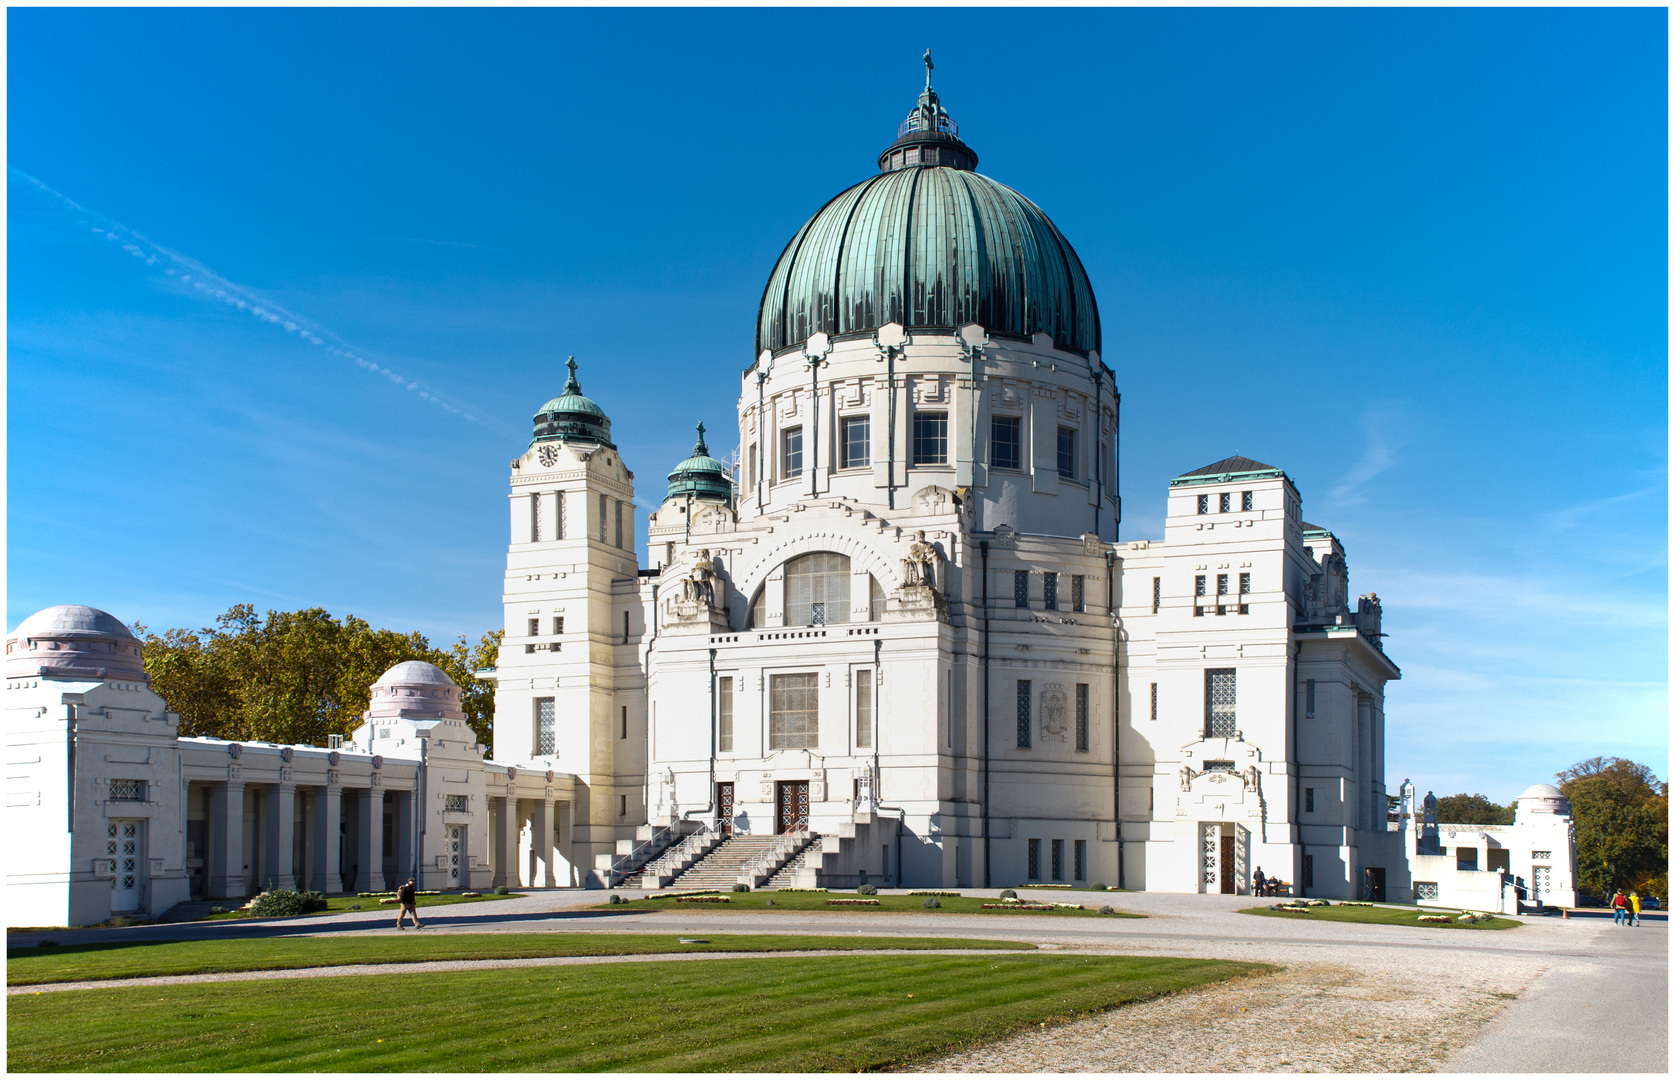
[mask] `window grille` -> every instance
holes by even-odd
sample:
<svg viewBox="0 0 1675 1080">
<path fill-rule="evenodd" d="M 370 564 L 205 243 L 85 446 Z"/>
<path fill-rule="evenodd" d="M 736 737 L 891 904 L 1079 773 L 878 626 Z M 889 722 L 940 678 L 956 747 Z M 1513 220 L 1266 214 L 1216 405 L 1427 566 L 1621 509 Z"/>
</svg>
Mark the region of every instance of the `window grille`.
<svg viewBox="0 0 1675 1080">
<path fill-rule="evenodd" d="M 604 543 L 608 540 L 607 531 L 608 523 L 607 519 L 608 499 L 607 495 L 599 494 L 598 499 L 599 542 Z"/>
<path fill-rule="evenodd" d="M 914 413 L 912 434 L 911 461 L 914 466 L 947 464 L 947 412 L 924 413 Z"/>
<path fill-rule="evenodd" d="M 1203 515 L 1209 512 L 1209 495 L 1199 495 L 1197 498 L 1197 513 Z"/>
<path fill-rule="evenodd" d="M 1058 610 L 1058 579 L 1059 575 L 1055 572 L 1044 572 L 1043 577 L 1043 595 L 1044 601 L 1043 606 L 1045 610 Z"/>
<path fill-rule="evenodd" d="M 869 621 L 876 621 L 882 618 L 886 607 L 886 598 L 882 587 L 877 578 L 869 573 Z"/>
<path fill-rule="evenodd" d="M 1077 683 L 1075 695 L 1076 723 L 1076 751 L 1088 752 L 1090 744 L 1089 719 L 1089 684 Z"/>
<path fill-rule="evenodd" d="M 564 631 L 565 620 L 563 616 L 554 616 L 552 620 L 552 633 L 555 635 L 562 635 Z"/>
<path fill-rule="evenodd" d="M 540 519 L 540 504 L 541 498 L 539 493 L 534 493 L 530 499 L 530 526 L 532 542 L 540 542 L 541 538 Z"/>
<path fill-rule="evenodd" d="M 858 747 L 869 748 L 873 745 L 873 691 L 872 682 L 873 672 L 869 669 L 857 669 L 856 674 L 856 706 L 857 728 L 856 742 Z"/>
<path fill-rule="evenodd" d="M 758 485 L 758 464 L 757 447 L 756 443 L 750 443 L 748 450 L 748 484 L 753 489 Z"/>
<path fill-rule="evenodd" d="M 1159 717 L 1159 703 L 1158 684 L 1154 682 L 1150 684 L 1150 719 L 1155 722 Z"/>
<path fill-rule="evenodd" d="M 1239 592 L 1241 595 L 1248 594 L 1251 590 L 1251 574 L 1248 572 L 1241 572 L 1239 576 Z"/>
<path fill-rule="evenodd" d="M 536 717 L 536 729 L 535 752 L 536 756 L 551 756 L 556 750 L 556 718 L 555 699 L 550 697 L 535 699 Z"/>
<path fill-rule="evenodd" d="M 1220 616 L 1226 614 L 1226 605 L 1216 605 L 1216 615 Z"/>
<path fill-rule="evenodd" d="M 1225 492 L 1220 494 L 1219 499 L 1219 512 L 1226 513 L 1231 511 L 1231 493 Z"/>
<path fill-rule="evenodd" d="M 719 677 L 717 690 L 718 726 L 717 744 L 719 752 L 732 752 L 734 748 L 734 681 L 732 676 Z"/>
<path fill-rule="evenodd" d="M 1531 854 L 1532 860 L 1537 860 L 1550 861 L 1552 858 L 1552 852 L 1549 850 L 1534 850 Z"/>
<path fill-rule="evenodd" d="M 621 706 L 620 719 L 620 738 L 625 739 L 628 737 L 628 707 L 626 705 Z"/>
<path fill-rule="evenodd" d="M 1438 882 L 1414 882 L 1416 899 L 1436 901 L 1439 897 Z"/>
<path fill-rule="evenodd" d="M 842 468 L 858 468 L 870 465 L 870 418 L 863 416 L 844 418 L 842 428 Z"/>
<path fill-rule="evenodd" d="M 1315 809 L 1315 788 L 1309 787 L 1304 789 L 1305 800 L 1304 811 L 1312 813 Z"/>
<path fill-rule="evenodd" d="M 1074 429 L 1060 426 L 1057 435 L 1057 470 L 1060 477 L 1072 480 L 1076 479 L 1076 433 Z"/>
<path fill-rule="evenodd" d="M 1032 837 L 1028 842 L 1028 854 L 1027 879 L 1032 881 L 1040 880 L 1040 840 Z"/>
<path fill-rule="evenodd" d="M 770 708 L 769 749 L 816 749 L 818 741 L 818 674 L 812 673 L 777 674 L 770 676 Z"/>
<path fill-rule="evenodd" d="M 1316 705 L 1315 702 L 1315 680 L 1311 679 L 1306 681 L 1305 696 L 1305 714 L 1306 718 L 1314 718 Z"/>
<path fill-rule="evenodd" d="M 1032 685 L 1030 680 L 1017 680 L 1016 692 L 1017 730 L 1017 747 L 1021 749 L 1031 748 L 1032 743 L 1031 705 L 1032 701 Z"/>
<path fill-rule="evenodd" d="M 1254 493 L 1251 491 L 1243 491 L 1241 494 L 1241 512 L 1251 512 L 1254 508 Z"/>
<path fill-rule="evenodd" d="M 1236 669 L 1207 669 L 1206 674 L 1206 715 L 1208 736 L 1214 738 L 1235 738 L 1236 712 Z"/>
<path fill-rule="evenodd" d="M 566 503 L 564 491 L 553 492 L 554 504 L 554 540 L 561 540 L 566 539 L 567 533 Z"/>
<path fill-rule="evenodd" d="M 1201 597 L 1207 595 L 1207 577 L 1204 575 L 1197 575 L 1195 579 L 1195 595 Z"/>
<path fill-rule="evenodd" d="M 1085 612 L 1085 577 L 1081 575 L 1072 575 L 1071 582 L 1071 607 L 1073 612 Z"/>
<path fill-rule="evenodd" d="M 1249 615 L 1249 604 L 1242 603 L 1238 605 L 1238 614 L 1243 615 Z"/>
<path fill-rule="evenodd" d="M 1017 609 L 1027 609 L 1029 605 L 1029 575 L 1027 571 L 1014 571 L 1014 604 Z"/>
<path fill-rule="evenodd" d="M 535 637 L 540 635 L 540 621 L 538 617 L 532 617 L 527 620 L 528 624 L 528 636 Z"/>
<path fill-rule="evenodd" d="M 1073 879 L 1078 881 L 1087 880 L 1087 863 L 1086 854 L 1087 844 L 1085 840 L 1078 839 L 1074 841 L 1073 855 L 1074 859 L 1074 870 Z"/>
<path fill-rule="evenodd" d="M 1303 857 L 1303 888 L 1313 888 L 1314 884 L 1314 856 L 1306 853 Z"/>
<path fill-rule="evenodd" d="M 614 526 L 615 546 L 620 549 L 623 547 L 624 534 L 623 525 L 623 504 L 622 500 L 616 500 L 614 506 L 615 515 Z"/>
<path fill-rule="evenodd" d="M 831 552 L 815 552 L 792 559 L 785 566 L 785 624 L 791 626 L 849 623 L 851 574 L 851 563 L 848 556 Z"/>
<path fill-rule="evenodd" d="M 1063 839 L 1052 839 L 1051 844 L 1051 867 L 1052 879 L 1056 881 L 1063 881 Z"/>
<path fill-rule="evenodd" d="M 109 784 L 109 801 L 121 801 L 142 802 L 146 801 L 146 784 L 144 780 L 130 779 L 110 779 Z"/>
<path fill-rule="evenodd" d="M 803 450 L 802 429 L 799 427 L 786 430 L 782 437 L 782 471 L 784 480 L 800 477 L 803 467 Z"/>
<path fill-rule="evenodd" d="M 444 798 L 444 812 L 459 813 L 469 812 L 469 796 L 465 794 L 447 794 Z"/>
<path fill-rule="evenodd" d="M 996 416 L 991 421 L 990 464 L 994 468 L 1021 469 L 1021 422 L 1019 417 Z"/>
<path fill-rule="evenodd" d="M 1218 596 L 1227 595 L 1229 590 L 1229 575 L 1225 574 L 1218 574 L 1216 586 Z"/>
<path fill-rule="evenodd" d="M 1161 577 L 1154 577 L 1152 580 L 1152 613 L 1155 614 L 1159 613 L 1161 605 Z"/>
</svg>

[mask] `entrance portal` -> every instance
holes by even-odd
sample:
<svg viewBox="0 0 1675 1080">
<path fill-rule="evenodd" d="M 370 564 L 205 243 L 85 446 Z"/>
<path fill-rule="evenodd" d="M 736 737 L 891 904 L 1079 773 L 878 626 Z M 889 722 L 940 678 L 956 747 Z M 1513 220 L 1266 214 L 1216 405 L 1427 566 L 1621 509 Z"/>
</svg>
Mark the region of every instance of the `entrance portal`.
<svg viewBox="0 0 1675 1080">
<path fill-rule="evenodd" d="M 805 781 L 783 781 L 777 783 L 777 800 L 776 831 L 782 834 L 807 829 L 809 820 L 810 798 L 810 782 Z"/>
<path fill-rule="evenodd" d="M 730 837 L 733 833 L 735 810 L 734 784 L 730 782 L 717 783 L 717 821 L 720 834 L 725 837 Z"/>
<path fill-rule="evenodd" d="M 458 887 L 460 883 L 464 827 L 456 825 L 449 825 L 446 831 L 446 845 L 449 869 L 449 887 Z"/>
<path fill-rule="evenodd" d="M 1234 861 L 1235 863 L 1235 837 L 1230 834 L 1223 834 L 1220 838 L 1220 893 L 1234 895 L 1236 883 Z"/>
<path fill-rule="evenodd" d="M 112 912 L 125 912 L 137 910 L 139 905 L 140 820 L 110 820 L 108 824 L 107 853 L 113 865 L 114 874 L 111 907 Z"/>
</svg>

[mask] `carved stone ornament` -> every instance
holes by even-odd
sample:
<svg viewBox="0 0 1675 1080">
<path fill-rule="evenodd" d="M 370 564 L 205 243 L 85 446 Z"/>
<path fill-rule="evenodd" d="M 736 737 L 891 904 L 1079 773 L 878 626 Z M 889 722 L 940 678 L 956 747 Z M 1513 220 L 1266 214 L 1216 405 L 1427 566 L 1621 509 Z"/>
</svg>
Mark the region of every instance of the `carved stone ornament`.
<svg viewBox="0 0 1675 1080">
<path fill-rule="evenodd" d="M 553 770 L 550 769 L 545 772 L 545 782 L 550 784 L 554 780 L 555 774 Z"/>
<path fill-rule="evenodd" d="M 295 753 L 294 747 L 290 746 L 284 746 L 281 751 L 281 758 L 283 762 L 289 763 L 293 761 Z"/>
<path fill-rule="evenodd" d="M 1068 730 L 1068 696 L 1062 688 L 1051 687 L 1044 690 L 1041 697 L 1041 731 L 1043 740 L 1064 741 Z"/>
<path fill-rule="evenodd" d="M 384 763 L 384 759 L 382 755 L 374 755 L 371 760 L 371 766 L 373 770 L 380 770 Z"/>
<path fill-rule="evenodd" d="M 508 766 L 507 771 L 507 780 L 515 780 L 518 774 L 517 766 Z"/>
<path fill-rule="evenodd" d="M 228 743 L 227 751 L 229 756 L 235 760 L 241 758 L 243 751 L 243 747 L 240 743 Z"/>
</svg>

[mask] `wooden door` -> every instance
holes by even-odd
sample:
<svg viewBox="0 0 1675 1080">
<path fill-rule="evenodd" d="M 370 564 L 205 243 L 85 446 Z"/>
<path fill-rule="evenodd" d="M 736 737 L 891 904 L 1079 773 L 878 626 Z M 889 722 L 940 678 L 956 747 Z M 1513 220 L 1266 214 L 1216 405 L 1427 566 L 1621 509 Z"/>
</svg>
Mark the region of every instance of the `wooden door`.
<svg viewBox="0 0 1675 1080">
<path fill-rule="evenodd" d="M 717 820 L 721 836 L 731 836 L 733 831 L 735 808 L 734 784 L 731 782 L 717 783 Z"/>
<path fill-rule="evenodd" d="M 1234 868 L 1234 849 L 1235 837 L 1223 834 L 1220 839 L 1220 893 L 1225 894 L 1234 894 L 1236 886 Z"/>
<path fill-rule="evenodd" d="M 783 834 L 807 828 L 809 817 L 809 781 L 778 782 L 778 789 L 776 831 Z"/>
</svg>

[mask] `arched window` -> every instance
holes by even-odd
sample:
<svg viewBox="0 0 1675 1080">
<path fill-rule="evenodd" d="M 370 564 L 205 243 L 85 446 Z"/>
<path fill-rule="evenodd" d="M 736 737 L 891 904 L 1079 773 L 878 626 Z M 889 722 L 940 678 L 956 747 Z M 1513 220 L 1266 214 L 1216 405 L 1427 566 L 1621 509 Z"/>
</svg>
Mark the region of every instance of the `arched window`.
<svg viewBox="0 0 1675 1080">
<path fill-rule="evenodd" d="M 792 559 L 786 566 L 785 577 L 786 598 L 785 609 L 785 625 L 825 625 L 849 622 L 850 596 L 850 559 L 846 556 L 830 552 L 815 552 Z"/>
</svg>

